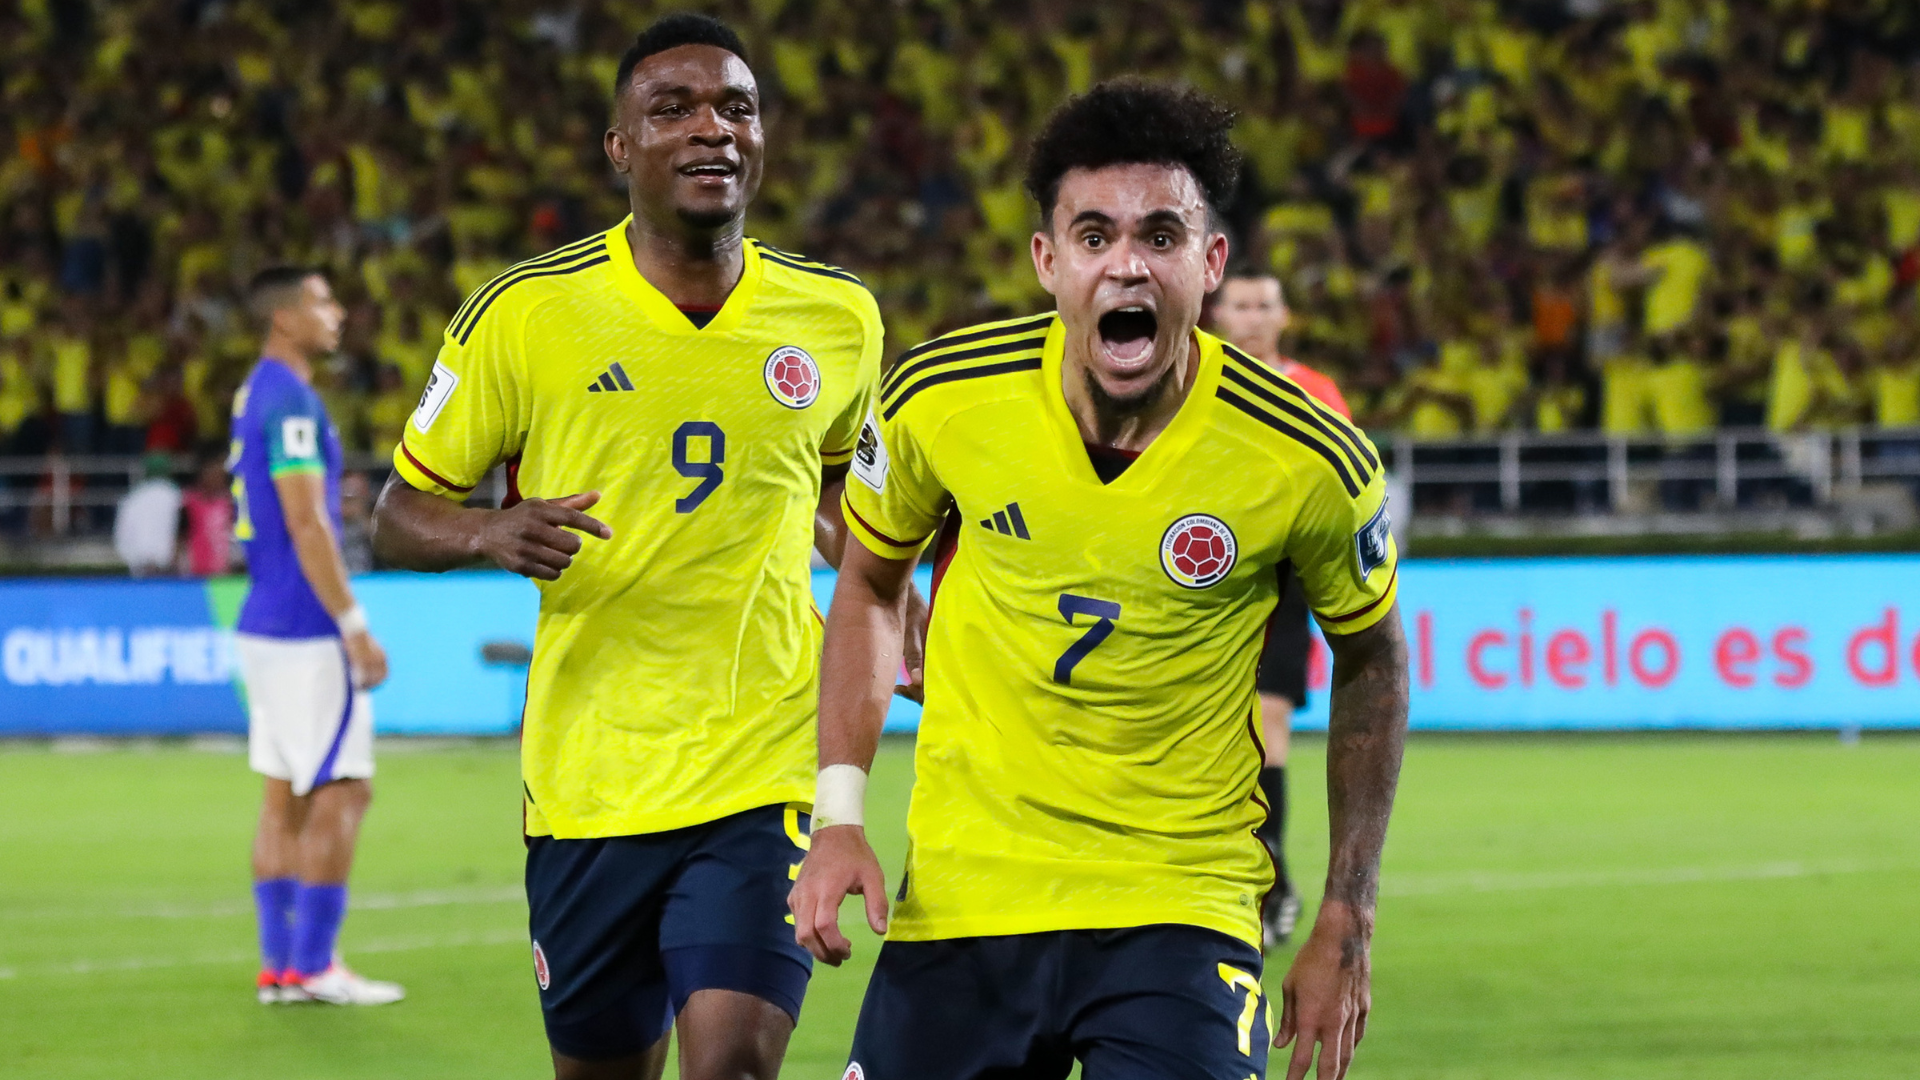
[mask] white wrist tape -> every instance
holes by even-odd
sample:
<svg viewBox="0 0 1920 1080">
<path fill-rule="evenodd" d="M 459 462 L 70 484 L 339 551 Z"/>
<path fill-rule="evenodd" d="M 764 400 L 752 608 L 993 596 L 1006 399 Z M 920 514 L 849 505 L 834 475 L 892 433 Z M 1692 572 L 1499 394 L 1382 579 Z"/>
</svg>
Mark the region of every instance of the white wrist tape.
<svg viewBox="0 0 1920 1080">
<path fill-rule="evenodd" d="M 868 778 L 868 772 L 852 764 L 834 764 L 821 769 L 818 774 L 812 825 L 813 830 L 843 825 L 864 825 L 864 799 Z"/>
<path fill-rule="evenodd" d="M 368 620 L 365 610 L 358 602 L 335 617 L 337 627 L 342 637 L 368 632 Z"/>
</svg>

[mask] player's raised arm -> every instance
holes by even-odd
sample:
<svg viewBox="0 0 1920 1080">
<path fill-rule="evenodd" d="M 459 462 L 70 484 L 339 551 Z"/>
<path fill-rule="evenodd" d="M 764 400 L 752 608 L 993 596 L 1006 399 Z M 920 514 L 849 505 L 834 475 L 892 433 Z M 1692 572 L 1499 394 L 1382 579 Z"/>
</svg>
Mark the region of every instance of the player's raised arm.
<svg viewBox="0 0 1920 1080">
<path fill-rule="evenodd" d="M 1396 604 L 1374 624 L 1353 634 L 1326 634 L 1334 665 L 1327 763 L 1331 846 L 1325 894 L 1314 926 L 1283 983 L 1283 1013 L 1275 1045 L 1281 1046 L 1298 1036 L 1286 1075 L 1291 1080 L 1307 1076 L 1316 1042 L 1320 1047 L 1318 1076 L 1326 1080 L 1343 1075 L 1365 1030 L 1371 1002 L 1369 955 L 1382 851 L 1402 759 L 1408 712 L 1407 648 Z"/>
<path fill-rule="evenodd" d="M 864 896 L 868 922 L 875 933 L 885 933 L 888 907 L 883 872 L 864 835 L 864 791 L 893 690 L 912 587 L 913 559 L 886 559 L 857 542 L 847 544 L 826 628 L 819 714 L 820 773 L 814 811 L 811 847 L 788 899 L 795 918 L 796 940 L 820 960 L 837 966 L 851 955 L 852 945 L 837 927 L 842 900 L 855 892 Z"/>
<path fill-rule="evenodd" d="M 376 553 L 389 565 L 433 573 L 485 561 L 530 578 L 556 580 L 584 544 L 579 533 L 610 540 L 611 528 L 586 513 L 599 499 L 599 492 L 589 491 L 554 499 L 525 499 L 506 509 L 469 508 L 442 497 L 413 487 L 396 473 L 383 488 L 374 517 L 373 540 Z"/>
</svg>

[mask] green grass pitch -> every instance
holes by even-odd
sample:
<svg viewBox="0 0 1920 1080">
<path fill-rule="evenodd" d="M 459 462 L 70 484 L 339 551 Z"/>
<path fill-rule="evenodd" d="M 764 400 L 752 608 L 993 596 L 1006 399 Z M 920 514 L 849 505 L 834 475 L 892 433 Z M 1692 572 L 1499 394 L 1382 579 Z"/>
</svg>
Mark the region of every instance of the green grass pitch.
<svg viewBox="0 0 1920 1080">
<path fill-rule="evenodd" d="M 1387 858 L 1375 956 L 1375 1015 L 1353 1071 L 1360 1078 L 1867 1078 L 1920 1077 L 1920 738 L 1871 736 L 1853 748 L 1826 737 L 1420 737 L 1411 745 Z M 511 744 L 427 747 L 385 744 L 343 946 L 362 971 L 408 984 L 409 1000 L 387 1009 L 265 1008 L 252 1002 L 253 930 L 245 867 L 257 784 L 240 756 L 161 745 L 60 752 L 39 744 L 0 748 L 0 1076 L 12 1078 L 184 1078 L 535 1077 L 547 1074 L 519 893 L 518 786 Z M 860 929 L 854 963 L 817 974 L 784 1076 L 805 1080 L 838 1078 L 876 941 Z M 1317 882 L 1325 859 L 1323 744 L 1307 740 L 1295 749 L 1291 854 L 1300 880 Z M 869 815 L 890 877 L 898 871 L 911 745 L 889 739 L 876 770 Z M 1267 982 L 1276 991 L 1285 956 L 1273 958 Z"/>
</svg>

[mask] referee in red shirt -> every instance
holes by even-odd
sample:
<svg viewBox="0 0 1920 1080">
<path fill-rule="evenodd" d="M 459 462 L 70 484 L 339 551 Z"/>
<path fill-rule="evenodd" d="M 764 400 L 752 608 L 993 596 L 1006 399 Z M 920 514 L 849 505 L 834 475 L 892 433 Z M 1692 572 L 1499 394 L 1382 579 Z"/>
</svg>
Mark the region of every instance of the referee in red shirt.
<svg viewBox="0 0 1920 1080">
<path fill-rule="evenodd" d="M 1288 873 L 1284 852 L 1284 829 L 1287 801 L 1285 771 L 1292 712 L 1306 705 L 1306 671 L 1310 644 L 1307 605 L 1296 576 L 1289 567 L 1282 580 L 1280 599 L 1273 615 L 1256 682 L 1261 706 L 1265 760 L 1259 783 L 1269 809 L 1260 833 L 1272 854 L 1277 872 L 1276 888 L 1269 894 L 1262 916 L 1264 942 L 1268 950 L 1289 940 L 1303 907 Z M 1291 320 L 1279 279 L 1266 271 L 1245 267 L 1229 271 L 1211 307 L 1212 332 L 1299 384 L 1322 403 L 1351 419 L 1351 411 L 1332 379 L 1280 353 L 1279 340 Z"/>
</svg>

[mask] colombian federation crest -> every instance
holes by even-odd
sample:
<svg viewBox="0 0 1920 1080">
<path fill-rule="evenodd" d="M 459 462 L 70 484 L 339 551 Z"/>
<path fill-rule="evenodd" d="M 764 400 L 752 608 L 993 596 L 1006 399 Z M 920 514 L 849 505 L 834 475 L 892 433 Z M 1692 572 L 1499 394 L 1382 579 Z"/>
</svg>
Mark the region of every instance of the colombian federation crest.
<svg viewBox="0 0 1920 1080">
<path fill-rule="evenodd" d="M 541 990 L 549 989 L 551 980 L 547 959 L 541 946 L 537 941 L 533 942 L 532 951 L 536 976 L 538 985 Z"/>
<path fill-rule="evenodd" d="M 1192 514 L 1176 520 L 1165 532 L 1160 547 L 1160 557 L 1163 569 L 1174 582 L 1187 589 L 1205 589 L 1224 579 L 1234 566 L 1237 558 L 1237 543 L 1233 533 L 1223 521 L 1208 514 Z"/>
<path fill-rule="evenodd" d="M 807 352 L 795 346 L 782 346 L 774 351 L 767 359 L 764 370 L 765 383 L 772 397 L 785 407 L 798 410 L 806 408 L 816 400 L 820 389 L 821 379 L 818 365 Z"/>
</svg>

